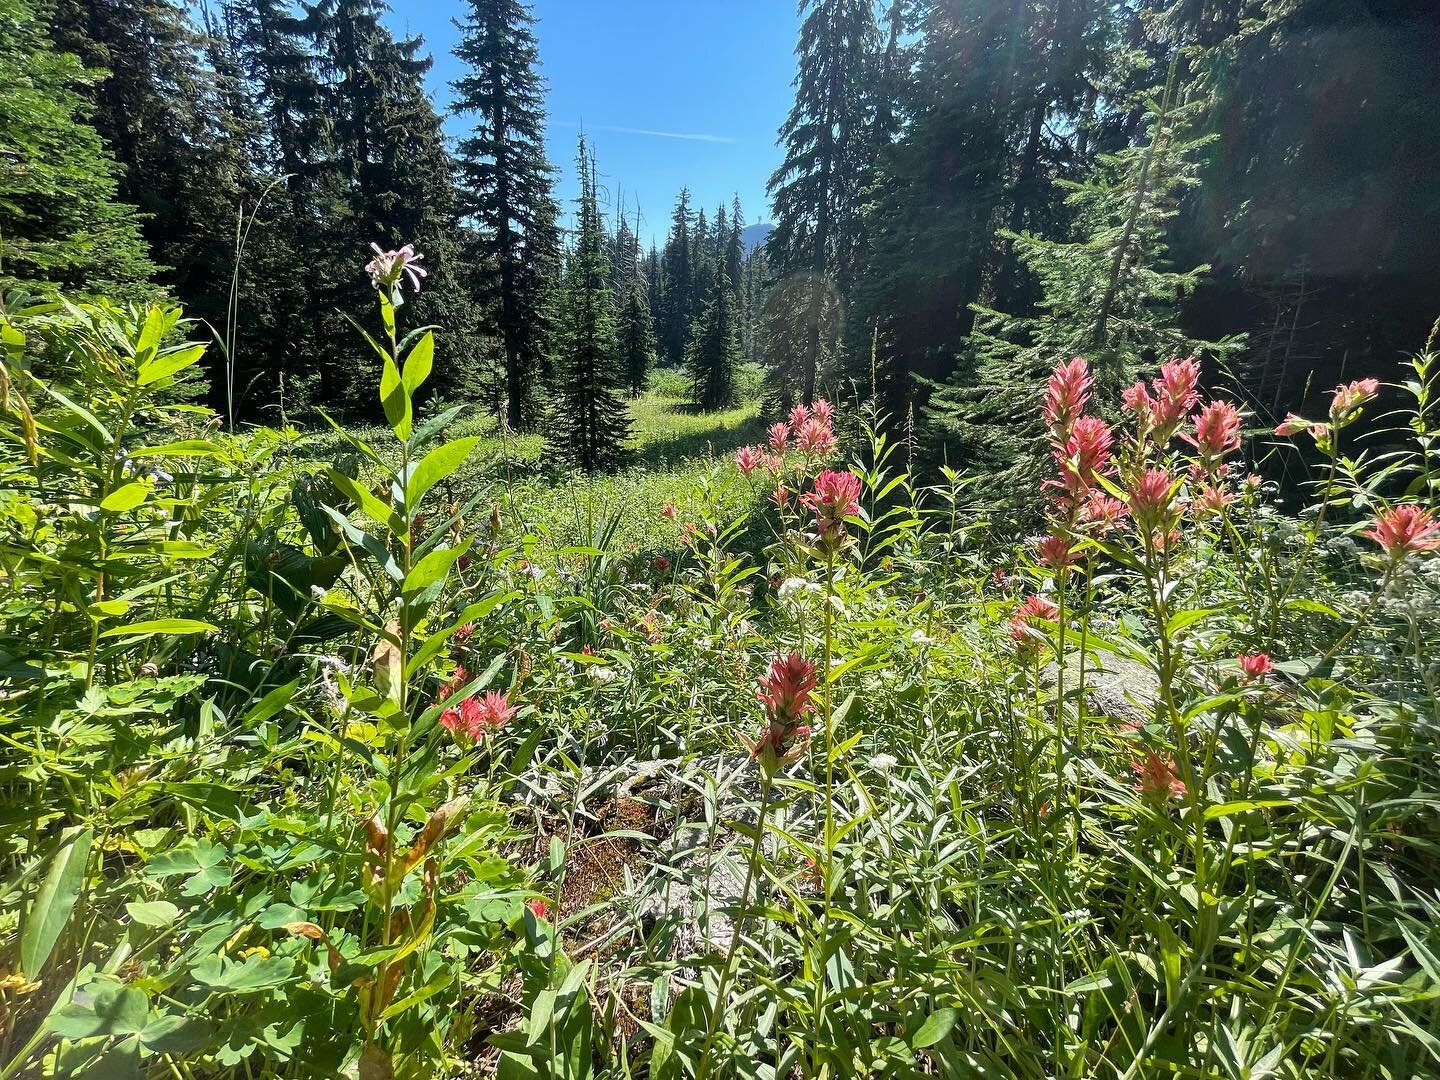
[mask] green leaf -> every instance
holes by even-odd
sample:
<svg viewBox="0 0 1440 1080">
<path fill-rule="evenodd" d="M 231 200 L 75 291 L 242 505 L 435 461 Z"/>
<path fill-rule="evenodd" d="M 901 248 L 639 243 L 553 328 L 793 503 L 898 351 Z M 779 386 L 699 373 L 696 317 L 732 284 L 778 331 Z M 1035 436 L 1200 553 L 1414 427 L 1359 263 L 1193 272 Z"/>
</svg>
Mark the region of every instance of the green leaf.
<svg viewBox="0 0 1440 1080">
<path fill-rule="evenodd" d="M 405 496 L 407 509 L 414 509 L 429 490 L 439 482 L 452 474 L 468 457 L 481 440 L 477 437 L 466 437 L 448 442 L 427 454 L 413 469 L 408 479 Z"/>
<path fill-rule="evenodd" d="M 112 492 L 100 502 L 100 509 L 109 512 L 124 512 L 135 508 L 144 502 L 149 493 L 149 489 L 144 483 L 137 481 L 131 481 Z"/>
<path fill-rule="evenodd" d="M 46 877 L 37 893 L 29 913 L 20 947 L 21 968 L 27 977 L 34 979 L 40 975 L 69 919 L 83 887 L 93 836 L 92 830 L 87 827 L 68 831 L 51 861 Z"/>
<path fill-rule="evenodd" d="M 1205 808 L 1203 818 L 1207 821 L 1260 809 L 1287 806 L 1291 805 L 1290 800 L 1282 799 L 1265 799 L 1261 800 L 1241 800 L 1212 805 Z"/>
<path fill-rule="evenodd" d="M 431 586 L 442 583 L 454 563 L 466 551 L 465 547 L 453 547 L 432 551 L 413 566 L 402 584 L 402 593 L 408 601 Z"/>
<path fill-rule="evenodd" d="M 392 358 L 387 355 L 384 360 L 379 390 L 381 401 L 386 419 L 398 439 L 405 440 L 409 438 L 412 428 L 412 409 L 410 397 Z"/>
<path fill-rule="evenodd" d="M 133 460 L 148 457 L 217 457 L 221 451 L 218 445 L 207 440 L 197 439 L 189 439 L 135 449 L 128 454 Z"/>
<path fill-rule="evenodd" d="M 947 1007 L 939 1009 L 929 1015 L 911 1039 L 909 1044 L 916 1049 L 922 1049 L 936 1044 L 954 1028 L 958 1018 L 957 1009 Z"/>
<path fill-rule="evenodd" d="M 99 637 L 103 639 L 122 637 L 132 637 L 151 636 L 159 634 L 174 635 L 182 635 L 213 632 L 218 629 L 214 624 L 198 620 L 175 618 L 144 621 L 110 629 L 101 633 Z"/>
<path fill-rule="evenodd" d="M 272 690 L 245 714 L 241 722 L 241 729 L 249 731 L 277 714 L 285 708 L 298 690 L 299 683 L 298 679 Z"/>
<path fill-rule="evenodd" d="M 180 914 L 180 909 L 172 903 L 163 900 L 147 902 L 134 902 L 125 904 L 126 910 L 134 921 L 142 925 L 152 927 L 165 927 L 173 924 Z"/>
<path fill-rule="evenodd" d="M 237 993 L 251 993 L 280 986 L 290 981 L 293 976 L 295 961 L 293 957 L 285 956 L 260 957 L 254 954 L 242 962 L 237 962 L 214 954 L 192 968 L 191 974 L 198 982 L 216 989 Z"/>
<path fill-rule="evenodd" d="M 150 1050 L 167 1053 L 183 1053 L 198 1049 L 210 1041 L 215 1025 L 201 1017 L 189 1017 L 173 1014 L 164 1014 L 156 1017 L 146 1024 L 139 1035 L 140 1041 Z"/>
<path fill-rule="evenodd" d="M 76 999 L 50 1018 L 49 1027 L 53 1033 L 69 1039 L 138 1034 L 145 1026 L 149 1011 L 149 1002 L 146 994 L 138 988 L 108 983 L 102 986 L 88 1002 L 82 999 L 86 996 L 77 994 Z"/>
<path fill-rule="evenodd" d="M 173 375 L 195 364 L 206 351 L 205 343 L 200 343 L 157 356 L 143 363 L 139 369 L 137 379 L 139 386 L 147 386 Z"/>
<path fill-rule="evenodd" d="M 332 484 L 353 501 L 373 520 L 386 526 L 394 536 L 402 536 L 404 532 L 404 522 L 394 509 L 352 478 L 334 469 L 329 469 L 327 474 Z"/>
<path fill-rule="evenodd" d="M 432 370 L 434 354 L 434 340 L 432 332 L 427 331 L 410 351 L 403 362 L 402 380 L 408 394 L 413 395 L 428 378 Z"/>
</svg>

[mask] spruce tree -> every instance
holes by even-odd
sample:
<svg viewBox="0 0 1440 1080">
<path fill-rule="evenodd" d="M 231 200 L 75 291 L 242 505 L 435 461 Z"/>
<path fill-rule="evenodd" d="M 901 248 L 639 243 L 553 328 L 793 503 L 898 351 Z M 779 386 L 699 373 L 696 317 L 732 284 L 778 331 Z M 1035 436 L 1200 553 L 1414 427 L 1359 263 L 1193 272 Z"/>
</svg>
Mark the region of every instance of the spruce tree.
<svg viewBox="0 0 1440 1080">
<path fill-rule="evenodd" d="M 551 418 L 551 444 L 579 469 L 589 474 L 621 463 L 627 455 L 627 444 L 631 431 L 631 418 L 623 395 L 628 379 L 622 367 L 612 297 L 606 285 L 610 272 L 606 255 L 606 242 L 596 196 L 595 164 L 582 134 L 577 160 L 581 186 L 575 239 L 567 258 L 557 326 L 558 397 Z"/>
<path fill-rule="evenodd" d="M 92 109 L 84 93 L 104 72 L 87 71 L 75 55 L 57 50 L 37 5 L 28 0 L 0 0 L 0 201 L 0 291 L 18 285 L 31 289 L 43 286 L 129 298 L 146 294 L 154 269 L 133 207 L 117 201 L 119 168 L 89 120 Z"/>
<path fill-rule="evenodd" d="M 736 295 L 723 269 L 715 275 L 712 294 L 697 323 L 688 358 L 693 401 L 704 412 L 732 407 L 736 402 L 736 369 L 740 359 L 740 346 Z"/>
<path fill-rule="evenodd" d="M 1170 269 L 1165 231 L 1185 190 L 1194 184 L 1200 151 L 1209 140 L 1186 133 L 1198 105 L 1176 106 L 1173 87 L 1167 86 L 1150 108 L 1144 142 L 1104 156 L 1081 182 L 1062 182 L 1075 222 L 1071 235 L 1057 241 L 1025 233 L 1008 235 L 1024 268 L 1040 283 L 1041 298 L 1034 314 L 1018 315 L 975 305 L 976 323 L 960 366 L 949 382 L 930 399 L 922 431 L 931 454 L 983 474 L 987 490 L 1002 498 L 1016 498 L 1034 490 L 1047 459 L 1037 408 L 1047 375 L 1057 361 L 1078 355 L 1090 359 L 1101 405 L 1116 405 L 1120 388 L 1156 362 L 1196 354 L 1224 354 L 1229 344 L 1196 340 L 1184 332 L 1179 323 L 1178 301 L 1192 293 L 1208 268 Z"/>
<path fill-rule="evenodd" d="M 690 196 L 688 188 L 681 191 L 672 216 L 672 223 L 661 260 L 660 343 L 664 360 L 672 366 L 680 366 L 685 358 L 695 306 L 692 231 L 694 221 L 689 202 Z"/>
<path fill-rule="evenodd" d="M 779 132 L 786 156 L 768 183 L 776 225 L 767 242 L 771 269 L 777 276 L 796 278 L 789 286 L 774 292 L 766 320 L 772 403 L 781 407 L 796 399 L 814 401 L 822 369 L 838 350 L 841 302 L 853 283 L 868 121 L 865 82 L 878 36 L 872 0 L 802 0 L 794 103 Z"/>
<path fill-rule="evenodd" d="M 461 211 L 474 225 L 470 261 L 481 271 L 476 275 L 488 327 L 502 344 L 505 370 L 505 419 L 512 429 L 529 429 L 540 416 L 539 393 L 547 349 L 544 314 L 554 282 L 549 272 L 555 215 L 551 167 L 544 153 L 544 86 L 530 8 L 517 0 L 470 0 L 455 54 L 466 66 L 467 73 L 454 82 L 453 114 L 474 120 L 472 132 L 458 143 L 458 165 Z"/>
</svg>

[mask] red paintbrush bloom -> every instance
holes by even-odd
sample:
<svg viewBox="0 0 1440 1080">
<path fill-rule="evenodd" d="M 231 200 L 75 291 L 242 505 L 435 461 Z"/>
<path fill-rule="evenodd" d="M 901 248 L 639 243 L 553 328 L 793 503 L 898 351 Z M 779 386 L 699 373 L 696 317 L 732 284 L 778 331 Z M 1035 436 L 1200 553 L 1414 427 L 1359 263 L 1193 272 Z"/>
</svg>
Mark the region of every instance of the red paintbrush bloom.
<svg viewBox="0 0 1440 1080">
<path fill-rule="evenodd" d="M 1234 405 L 1223 401 L 1213 401 L 1203 407 L 1196 419 L 1194 436 L 1184 435 L 1184 439 L 1196 448 L 1204 461 L 1209 462 L 1220 460 L 1238 450 L 1241 444 L 1241 417 Z"/>
<path fill-rule="evenodd" d="M 1010 622 L 1010 636 L 1022 650 L 1034 649 L 1043 638 L 1041 631 L 1042 624 L 1055 622 L 1059 616 L 1059 609 L 1051 600 L 1039 595 L 1031 595 L 1020 605 Z"/>
<path fill-rule="evenodd" d="M 1199 364 L 1193 356 L 1162 365 L 1160 376 L 1152 381 L 1156 404 L 1156 425 L 1161 428 L 1177 425 L 1185 418 L 1198 402 Z"/>
<path fill-rule="evenodd" d="M 661 515 L 668 520 L 673 520 L 678 516 L 678 511 L 673 503 L 666 503 L 661 510 Z"/>
<path fill-rule="evenodd" d="M 1254 654 L 1242 654 L 1236 659 L 1243 674 L 1247 680 L 1257 680 L 1270 673 L 1274 670 L 1274 663 L 1269 655 L 1263 652 Z"/>
<path fill-rule="evenodd" d="M 537 919 L 545 918 L 548 914 L 549 908 L 547 901 L 541 898 L 533 898 L 526 903 L 529 909 Z"/>
<path fill-rule="evenodd" d="M 758 740 L 750 744 L 752 755 L 771 770 L 790 761 L 805 745 L 811 729 L 803 721 L 813 710 L 812 694 L 818 680 L 817 668 L 813 663 L 798 653 L 774 658 L 766 673 L 759 681 L 757 695 L 766 712 L 767 727 Z"/>
<path fill-rule="evenodd" d="M 1081 357 L 1076 357 L 1068 362 L 1057 366 L 1050 377 L 1044 399 L 1043 410 L 1044 419 L 1055 437 L 1062 438 L 1068 434 L 1075 421 L 1080 417 L 1090 398 L 1092 383 L 1087 360 Z"/>
<path fill-rule="evenodd" d="M 1188 792 L 1185 783 L 1175 775 L 1173 760 L 1168 760 L 1153 751 L 1148 751 L 1143 759 L 1136 761 L 1132 767 L 1137 776 L 1133 786 L 1143 797 L 1164 800 L 1182 797 Z"/>
<path fill-rule="evenodd" d="M 1122 405 L 1137 416 L 1143 424 L 1148 424 L 1153 416 L 1155 403 L 1143 381 L 1139 381 L 1122 391 Z"/>
<path fill-rule="evenodd" d="M 1440 523 L 1432 512 L 1415 504 L 1406 504 L 1386 509 L 1379 514 L 1364 535 L 1379 544 L 1392 563 L 1397 563 L 1409 555 L 1433 551 L 1440 547 Z"/>
<path fill-rule="evenodd" d="M 1067 567 L 1079 561 L 1080 553 L 1073 548 L 1069 540 L 1057 534 L 1051 534 L 1040 540 L 1037 546 L 1038 559 L 1042 565 L 1056 569 Z"/>
<path fill-rule="evenodd" d="M 743 475 L 749 476 L 762 464 L 763 460 L 761 453 L 755 446 L 744 446 L 735 455 L 736 463 Z"/>
<path fill-rule="evenodd" d="M 789 413 L 789 423 L 792 433 L 798 434 L 810 417 L 810 410 L 801 402 L 795 405 Z"/>
<path fill-rule="evenodd" d="M 1168 472 L 1160 468 L 1151 468 L 1132 480 L 1127 493 L 1127 501 L 1130 514 L 1138 526 L 1147 531 L 1166 531 L 1174 514 L 1173 504 L 1174 481 Z"/>
<path fill-rule="evenodd" d="M 783 454 L 789 447 L 790 430 L 789 425 L 784 422 L 777 422 L 770 425 L 768 430 L 769 436 L 769 445 L 772 451 L 778 454 Z"/>
<path fill-rule="evenodd" d="M 1082 527 L 1097 535 L 1103 535 L 1113 530 L 1128 514 L 1125 504 L 1117 499 L 1097 491 L 1091 493 L 1081 507 L 1080 520 Z"/>
<path fill-rule="evenodd" d="M 836 449 L 838 443 L 833 431 L 828 422 L 822 420 L 817 416 L 813 416 L 798 429 L 796 445 L 804 453 L 822 456 L 830 454 Z"/>
<path fill-rule="evenodd" d="M 821 398 L 815 400 L 811 408 L 811 415 L 814 420 L 818 421 L 826 427 L 832 426 L 834 415 L 834 409 L 827 399 Z"/>
<path fill-rule="evenodd" d="M 1057 445 L 1053 452 L 1061 474 L 1060 484 L 1071 498 L 1080 499 L 1094 485 L 1096 477 L 1109 471 L 1113 435 L 1108 425 L 1100 417 L 1082 416 L 1074 421 L 1072 428 L 1062 447 Z"/>
<path fill-rule="evenodd" d="M 1356 418 L 1361 407 L 1377 395 L 1380 387 L 1378 380 L 1373 378 L 1367 378 L 1336 387 L 1330 409 L 1330 417 L 1332 424 L 1338 427 L 1343 426 Z"/>
<path fill-rule="evenodd" d="M 858 514 L 862 485 L 859 477 L 848 471 L 825 470 L 815 478 L 812 491 L 803 496 L 801 501 L 815 514 L 817 527 L 824 531 L 843 522 L 844 518 Z"/>
<path fill-rule="evenodd" d="M 1277 436 L 1288 437 L 1298 434 L 1311 426 L 1311 422 L 1293 413 L 1287 413 L 1285 420 L 1275 428 L 1274 432 Z"/>
</svg>

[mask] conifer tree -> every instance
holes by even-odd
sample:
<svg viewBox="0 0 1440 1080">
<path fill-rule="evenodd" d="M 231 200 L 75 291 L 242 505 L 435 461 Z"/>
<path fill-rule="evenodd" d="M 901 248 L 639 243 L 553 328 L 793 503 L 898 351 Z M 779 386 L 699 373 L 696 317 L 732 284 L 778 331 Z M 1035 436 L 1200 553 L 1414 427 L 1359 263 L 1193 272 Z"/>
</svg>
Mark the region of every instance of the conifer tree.
<svg viewBox="0 0 1440 1080">
<path fill-rule="evenodd" d="M 470 261 L 484 271 L 477 275 L 489 327 L 502 343 L 505 367 L 506 422 L 514 429 L 528 429 L 540 416 L 539 390 L 547 349 L 545 312 L 555 280 L 546 274 L 553 234 L 545 235 L 555 219 L 552 170 L 544 152 L 544 89 L 530 8 L 517 0 L 471 0 L 455 53 L 468 69 L 454 84 L 454 114 L 473 119 L 474 129 L 458 146 L 460 201 L 464 217 L 475 224 Z"/>
<path fill-rule="evenodd" d="M 639 244 L 640 212 L 637 202 L 635 227 L 632 232 L 622 215 L 615 248 L 626 272 L 617 275 L 619 316 L 619 344 L 622 367 L 625 373 L 631 397 L 638 397 L 644 392 L 655 358 L 655 335 L 649 297 L 650 292 L 646 279 L 646 265 L 641 258 Z"/>
<path fill-rule="evenodd" d="M 1195 183 L 1199 152 L 1209 139 L 1186 134 L 1199 102 L 1177 107 L 1173 85 L 1164 88 L 1149 111 L 1146 139 L 1139 145 L 1103 156 L 1083 181 L 1063 183 L 1075 221 L 1072 236 L 1057 241 L 1025 233 L 1010 235 L 1022 264 L 1040 284 L 1041 298 L 1034 315 L 1014 315 L 979 306 L 966 354 L 952 379 L 932 397 L 925 415 L 924 435 L 931 451 L 955 464 L 983 471 L 989 490 L 1011 498 L 1034 489 L 1046 458 L 1043 436 L 1035 419 L 1045 379 L 1059 357 L 1084 356 L 1090 360 L 1102 404 L 1116 405 L 1120 388 L 1156 362 L 1196 354 L 1223 354 L 1229 345 L 1195 340 L 1179 327 L 1179 299 L 1193 292 L 1208 267 L 1169 270 L 1165 230 L 1185 190 Z"/>
<path fill-rule="evenodd" d="M 740 354 L 736 295 L 723 269 L 715 275 L 711 297 L 698 320 L 688 359 L 693 399 L 698 407 L 707 412 L 732 407 L 736 401 L 736 371 Z"/>
<path fill-rule="evenodd" d="M 32 0 L 0 0 L 0 148 L 0 291 L 19 285 L 29 289 L 48 286 L 127 298 L 146 294 L 155 269 L 142 239 L 134 208 L 117 200 L 119 168 L 89 120 L 90 108 L 81 91 L 102 73 L 86 71 L 77 56 L 57 50 Z"/>
<path fill-rule="evenodd" d="M 868 127 L 865 81 L 878 35 L 872 0 L 804 0 L 798 45 L 795 101 L 779 132 L 786 157 L 768 182 L 776 225 L 767 242 L 771 271 L 780 277 L 797 276 L 794 285 L 774 292 L 767 316 L 772 404 L 783 406 L 796 398 L 813 402 L 822 368 L 839 348 L 839 304 L 852 285 Z"/>
<path fill-rule="evenodd" d="M 692 236 L 694 220 L 690 207 L 690 194 L 687 187 L 680 192 L 672 217 L 672 223 L 661 260 L 660 344 L 664 358 L 670 366 L 679 366 L 685 358 L 695 306 L 694 251 Z"/>
<path fill-rule="evenodd" d="M 575 238 L 567 259 L 558 320 L 558 393 L 551 419 L 551 442 L 574 466 L 587 473 L 617 465 L 625 459 L 632 421 L 623 395 L 627 381 L 618 346 L 612 297 L 606 283 L 610 273 L 606 252 L 606 243 L 597 200 L 594 162 L 582 134 L 577 159 L 581 187 Z"/>
</svg>

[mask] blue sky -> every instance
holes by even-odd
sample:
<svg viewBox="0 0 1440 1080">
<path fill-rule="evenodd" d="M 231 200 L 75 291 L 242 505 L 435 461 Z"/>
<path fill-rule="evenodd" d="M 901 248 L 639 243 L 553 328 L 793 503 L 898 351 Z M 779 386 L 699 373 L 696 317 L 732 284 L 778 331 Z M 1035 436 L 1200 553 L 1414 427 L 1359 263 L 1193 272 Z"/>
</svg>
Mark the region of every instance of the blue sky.
<svg viewBox="0 0 1440 1080">
<path fill-rule="evenodd" d="M 780 160 L 775 133 L 790 105 L 797 20 L 793 0 L 535 0 L 542 73 L 548 82 L 548 154 L 561 171 L 558 190 L 569 211 L 577 191 L 574 160 L 581 124 L 596 149 L 602 192 L 614 212 L 614 197 L 622 193 L 633 225 L 635 201 L 640 200 L 643 238 L 662 240 L 676 195 L 686 185 L 707 214 L 738 192 L 748 222 L 770 219 L 764 184 Z M 465 7 L 460 0 L 392 0 L 391 27 L 398 34 L 421 34 L 435 61 L 428 84 L 438 108 L 446 109 L 459 64 L 449 51 L 458 35 L 451 22 Z M 464 120 L 451 117 L 446 126 L 452 135 L 463 134 Z"/>
</svg>

